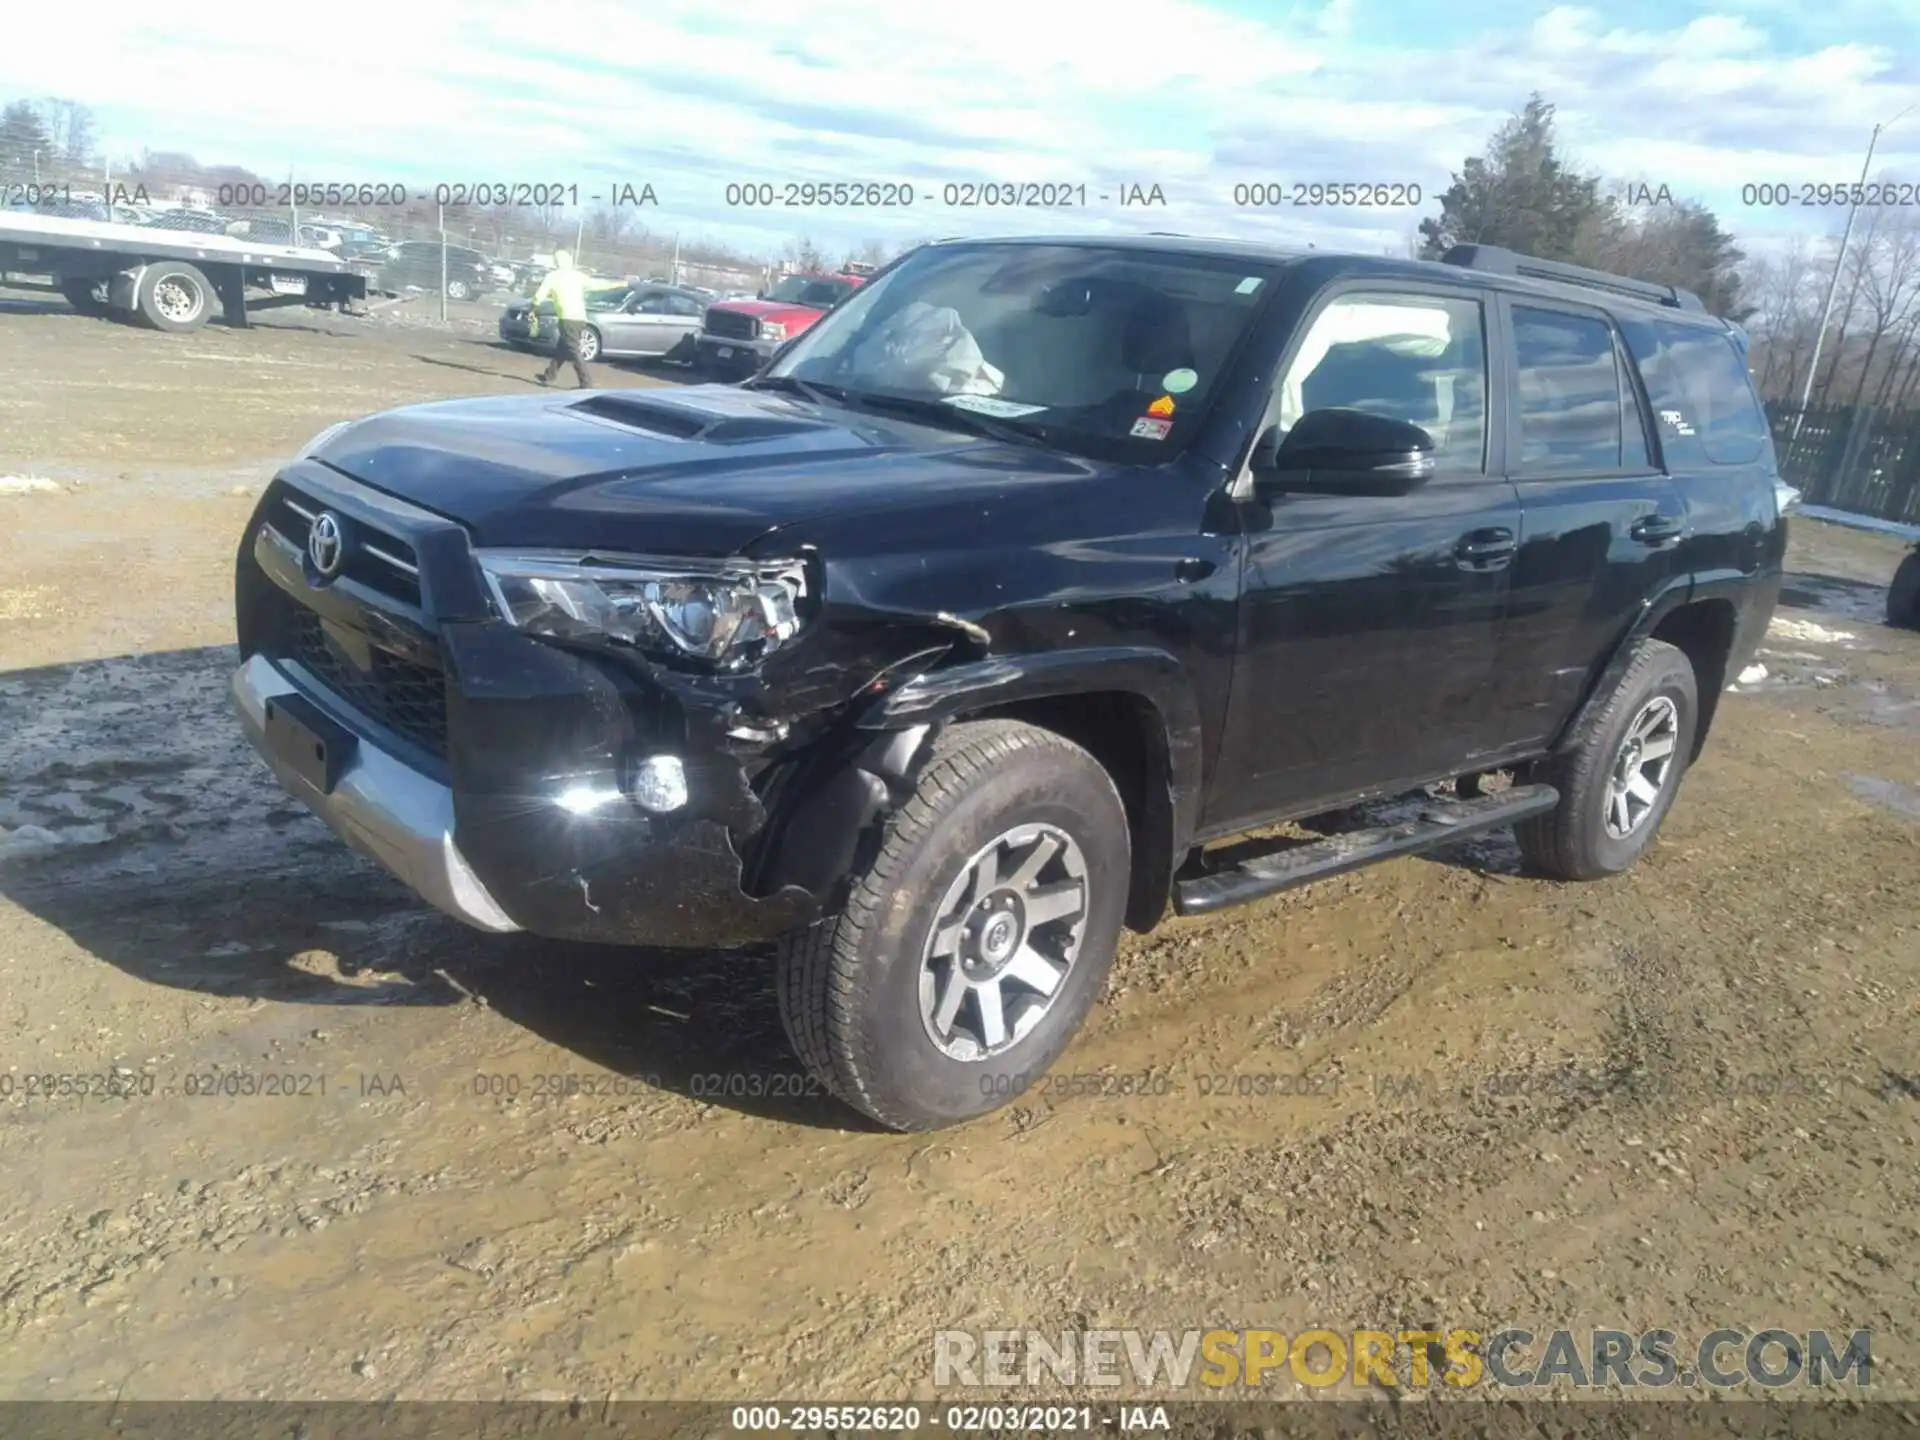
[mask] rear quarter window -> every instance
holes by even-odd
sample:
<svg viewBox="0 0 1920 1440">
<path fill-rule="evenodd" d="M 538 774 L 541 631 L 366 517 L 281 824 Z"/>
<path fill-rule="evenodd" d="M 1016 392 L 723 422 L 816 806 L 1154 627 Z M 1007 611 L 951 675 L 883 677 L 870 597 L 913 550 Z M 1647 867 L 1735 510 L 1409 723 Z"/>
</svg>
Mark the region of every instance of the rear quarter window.
<svg viewBox="0 0 1920 1440">
<path fill-rule="evenodd" d="M 1754 392 L 1747 364 L 1730 336 L 1704 327 L 1636 318 L 1623 320 L 1622 328 L 1655 410 L 1656 426 L 1670 461 L 1697 457 L 1718 465 L 1743 465 L 1758 462 L 1771 444 L 1768 424 Z"/>
</svg>

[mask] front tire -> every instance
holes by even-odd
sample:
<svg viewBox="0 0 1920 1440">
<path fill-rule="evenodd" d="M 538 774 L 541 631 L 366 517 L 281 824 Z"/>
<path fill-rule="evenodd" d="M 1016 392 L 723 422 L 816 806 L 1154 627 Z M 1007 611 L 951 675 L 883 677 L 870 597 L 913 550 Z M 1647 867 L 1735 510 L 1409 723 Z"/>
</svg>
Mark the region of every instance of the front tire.
<svg viewBox="0 0 1920 1440">
<path fill-rule="evenodd" d="M 1018 721 L 994 720 L 958 723 L 939 736 L 909 800 L 886 819 L 878 847 L 837 914 L 782 940 L 777 968 L 779 1007 L 792 1046 L 813 1076 L 849 1104 L 890 1129 L 919 1132 L 958 1124 L 1005 1106 L 1048 1069 L 1072 1039 L 1104 986 L 1124 918 L 1130 869 L 1130 843 L 1124 806 L 1109 775 L 1085 749 L 1056 734 Z"/>
<path fill-rule="evenodd" d="M 468 283 L 461 280 L 455 279 L 449 281 L 446 288 L 446 294 L 448 299 L 456 301 L 465 301 L 472 295 L 472 289 Z"/>
<path fill-rule="evenodd" d="M 180 333 L 196 330 L 206 323 L 211 311 L 214 290 L 206 275 L 195 266 L 179 262 L 161 262 L 147 266 L 141 275 L 134 301 L 136 311 L 147 324 L 162 331 Z"/>
<path fill-rule="evenodd" d="M 1908 554 L 1897 569 L 1889 587 L 1887 605 L 1887 618 L 1890 625 L 1903 628 L 1920 628 L 1920 550 Z"/>
<path fill-rule="evenodd" d="M 595 361 L 601 353 L 602 343 L 600 333 L 593 326 L 585 326 L 581 331 L 578 349 L 579 359 L 584 363 Z"/>
<path fill-rule="evenodd" d="M 1623 872 L 1647 849 L 1672 805 L 1690 759 L 1700 711 L 1696 674 L 1685 653 L 1668 643 L 1643 641 L 1611 699 L 1570 749 L 1535 768 L 1534 779 L 1555 785 L 1563 798 L 1556 810 L 1517 824 L 1515 834 L 1524 857 L 1536 872 L 1566 880 L 1591 880 Z"/>
</svg>

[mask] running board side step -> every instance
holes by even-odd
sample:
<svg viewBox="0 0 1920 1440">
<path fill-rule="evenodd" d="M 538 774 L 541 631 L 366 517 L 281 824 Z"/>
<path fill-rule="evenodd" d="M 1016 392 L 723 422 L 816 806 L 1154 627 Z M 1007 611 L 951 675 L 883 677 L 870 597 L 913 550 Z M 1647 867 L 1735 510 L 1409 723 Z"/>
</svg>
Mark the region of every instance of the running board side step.
<svg viewBox="0 0 1920 1440">
<path fill-rule="evenodd" d="M 1219 871 L 1176 882 L 1173 888 L 1174 911 L 1181 916 L 1203 915 L 1394 858 L 1426 851 L 1465 837 L 1502 827 L 1556 808 L 1561 798 L 1555 786 L 1531 783 L 1468 801 L 1438 800 L 1424 808 L 1418 818 L 1393 825 L 1355 831 L 1314 842 L 1292 844 L 1271 853 L 1257 855 Z"/>
</svg>

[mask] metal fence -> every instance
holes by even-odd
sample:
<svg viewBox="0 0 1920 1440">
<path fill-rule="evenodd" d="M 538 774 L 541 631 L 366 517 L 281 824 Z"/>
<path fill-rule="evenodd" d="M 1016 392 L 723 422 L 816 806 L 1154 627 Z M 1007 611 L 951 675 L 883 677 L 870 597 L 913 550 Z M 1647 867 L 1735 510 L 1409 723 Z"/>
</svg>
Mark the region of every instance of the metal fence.
<svg viewBox="0 0 1920 1440">
<path fill-rule="evenodd" d="M 1920 411 L 1881 411 L 1872 406 L 1809 408 L 1801 418 L 1797 407 L 1773 401 L 1767 407 L 1783 478 L 1803 491 L 1808 503 L 1898 522 L 1920 523 Z"/>
</svg>

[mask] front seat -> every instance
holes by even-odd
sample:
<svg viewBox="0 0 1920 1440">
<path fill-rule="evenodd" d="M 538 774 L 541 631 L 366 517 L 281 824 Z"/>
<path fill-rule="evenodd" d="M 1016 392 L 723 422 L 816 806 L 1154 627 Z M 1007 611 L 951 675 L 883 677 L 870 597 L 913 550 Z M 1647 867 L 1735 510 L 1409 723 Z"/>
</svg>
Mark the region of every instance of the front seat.
<svg viewBox="0 0 1920 1440">
<path fill-rule="evenodd" d="M 1195 368 L 1195 353 L 1186 306 L 1160 292 L 1141 288 L 1128 305 L 1120 346 L 1119 365 L 1129 378 L 1098 407 L 1103 428 L 1118 425 L 1123 433 L 1146 412 L 1148 406 L 1167 393 L 1164 382 L 1169 371 Z"/>
</svg>

